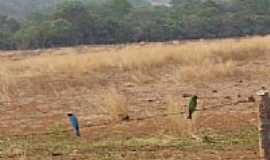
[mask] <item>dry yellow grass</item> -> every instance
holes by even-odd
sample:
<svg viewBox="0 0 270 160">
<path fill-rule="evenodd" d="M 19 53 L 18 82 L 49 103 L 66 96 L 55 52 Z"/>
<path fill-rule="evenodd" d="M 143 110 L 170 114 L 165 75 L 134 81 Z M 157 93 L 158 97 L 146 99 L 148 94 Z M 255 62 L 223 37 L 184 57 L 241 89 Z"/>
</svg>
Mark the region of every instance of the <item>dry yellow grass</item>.
<svg viewBox="0 0 270 160">
<path fill-rule="evenodd" d="M 120 95 L 118 91 L 114 88 L 111 88 L 106 94 L 105 92 L 104 101 L 104 105 L 101 109 L 106 113 L 110 114 L 110 116 L 114 119 L 118 119 L 122 120 L 128 118 L 128 109 L 126 99 L 123 95 Z"/>
<path fill-rule="evenodd" d="M 229 76 L 232 77 L 237 76 L 241 76 L 243 73 L 243 71 L 238 70 L 236 66 L 237 66 L 237 63 L 235 61 L 231 60 L 221 63 L 215 63 L 203 62 L 199 65 L 195 65 L 187 66 L 183 67 L 181 71 L 180 71 L 182 76 L 183 75 L 181 78 L 185 80 L 190 80 L 195 79 L 206 80 L 221 79 Z"/>
<path fill-rule="evenodd" d="M 170 131 L 170 132 L 182 135 L 190 134 L 191 130 L 189 123 L 186 119 L 185 114 L 181 114 L 181 112 L 186 112 L 185 109 L 186 108 L 180 107 L 172 97 L 167 97 L 168 104 L 166 107 L 169 120 L 170 123 L 167 124 L 167 126 Z"/>
<path fill-rule="evenodd" d="M 62 74 L 67 76 L 77 74 L 91 73 L 98 76 L 98 72 L 119 71 L 119 72 L 128 70 L 132 72 L 131 78 L 138 82 L 144 82 L 151 81 L 151 75 L 154 69 L 171 64 L 178 66 L 178 76 L 184 80 L 200 79 L 201 80 L 206 79 L 206 80 L 238 75 L 242 73 L 236 67 L 238 61 L 247 61 L 264 55 L 270 48 L 270 36 L 267 37 L 256 37 L 239 39 L 211 40 L 187 42 L 177 45 L 173 44 L 153 43 L 142 46 L 138 44 L 134 44 L 122 46 L 108 47 L 88 47 L 84 46 L 73 48 L 47 49 L 49 50 L 38 51 L 43 54 L 32 56 L 21 56 L 15 55 L 16 61 L 12 58 L 0 57 L 0 93 L 2 93 L 2 98 L 7 99 L 15 92 L 20 92 L 17 87 L 18 83 L 21 79 L 28 79 L 34 77 L 57 77 Z M 26 52 L 31 54 L 31 51 Z"/>
<path fill-rule="evenodd" d="M 61 74 L 67 75 L 89 73 L 98 71 L 99 72 L 114 70 L 123 71 L 130 70 L 138 73 L 143 72 L 149 73 L 154 68 L 162 67 L 167 64 L 176 64 L 180 66 L 179 69 L 180 70 L 182 79 L 187 80 L 193 78 L 207 79 L 218 78 L 222 78 L 228 76 L 233 76 L 239 74 L 239 71 L 235 67 L 237 62 L 240 61 L 250 60 L 264 55 L 270 48 L 270 37 L 257 37 L 237 39 L 211 40 L 195 41 L 185 42 L 178 44 L 151 43 L 143 46 L 136 44 L 105 47 L 88 47 L 84 46 L 73 48 L 63 48 L 40 51 L 40 55 L 24 57 L 22 56 L 15 61 L 8 58 L 0 58 L 1 67 L 0 68 L 0 80 L 1 84 L 0 91 L 5 92 L 11 84 L 16 84 L 16 79 L 40 76 L 53 76 Z M 136 74 L 142 76 L 143 78 L 143 74 Z"/>
</svg>

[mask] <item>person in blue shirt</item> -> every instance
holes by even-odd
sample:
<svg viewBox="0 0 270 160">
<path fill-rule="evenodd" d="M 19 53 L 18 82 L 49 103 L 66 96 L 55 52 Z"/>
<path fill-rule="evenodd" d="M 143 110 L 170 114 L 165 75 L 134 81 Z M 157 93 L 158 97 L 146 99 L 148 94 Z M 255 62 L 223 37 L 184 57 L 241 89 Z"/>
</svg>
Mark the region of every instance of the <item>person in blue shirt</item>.
<svg viewBox="0 0 270 160">
<path fill-rule="evenodd" d="M 67 114 L 69 118 L 69 122 L 70 120 L 71 125 L 75 130 L 76 136 L 80 137 L 80 129 L 78 120 L 75 114 L 71 113 L 67 113 Z"/>
</svg>

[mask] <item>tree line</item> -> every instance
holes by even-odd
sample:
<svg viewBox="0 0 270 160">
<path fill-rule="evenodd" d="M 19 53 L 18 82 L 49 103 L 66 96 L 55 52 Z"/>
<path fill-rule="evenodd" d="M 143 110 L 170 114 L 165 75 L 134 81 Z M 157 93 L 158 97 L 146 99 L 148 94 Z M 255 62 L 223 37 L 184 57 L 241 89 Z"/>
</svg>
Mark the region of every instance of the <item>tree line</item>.
<svg viewBox="0 0 270 160">
<path fill-rule="evenodd" d="M 110 0 L 103 3 L 93 3 L 86 5 L 82 1 L 66 1 L 58 5 L 54 12 L 45 14 L 39 13 L 33 14 L 25 19 L 19 20 L 6 16 L 0 16 L 0 49 L 29 49 L 44 48 L 85 44 L 107 44 L 124 43 L 144 41 L 162 41 L 204 38 L 218 38 L 251 35 L 264 35 L 270 33 L 270 0 L 229 0 L 225 1 L 221 0 L 172 0 L 169 6 L 158 6 L 146 5 L 138 7 L 134 7 L 128 0 Z"/>
</svg>

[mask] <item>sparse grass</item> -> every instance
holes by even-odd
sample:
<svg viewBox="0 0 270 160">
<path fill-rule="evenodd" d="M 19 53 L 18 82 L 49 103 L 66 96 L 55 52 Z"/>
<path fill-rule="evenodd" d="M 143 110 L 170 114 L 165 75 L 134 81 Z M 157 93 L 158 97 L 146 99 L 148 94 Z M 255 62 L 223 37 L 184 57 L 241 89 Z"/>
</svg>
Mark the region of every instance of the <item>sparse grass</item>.
<svg viewBox="0 0 270 160">
<path fill-rule="evenodd" d="M 177 156 L 183 157 L 185 155 L 189 156 L 185 158 L 192 158 L 196 152 L 196 155 L 205 154 L 204 151 L 211 150 L 210 154 L 214 152 L 222 152 L 233 149 L 253 149 L 257 147 L 258 137 L 258 131 L 253 126 L 247 126 L 236 130 L 221 130 L 217 131 L 207 130 L 201 132 L 199 136 L 203 137 L 208 136 L 212 141 L 198 141 L 186 137 L 178 136 L 171 136 L 167 135 L 124 138 L 126 137 L 118 138 L 111 138 L 93 141 L 75 139 L 65 134 L 56 138 L 52 136 L 16 137 L 18 138 L 12 137 L 5 139 L 1 139 L 0 148 L 2 157 L 21 157 L 23 156 L 28 158 L 41 156 L 50 157 L 56 156 L 63 157 L 69 157 L 73 154 L 78 156 L 86 154 L 88 158 L 95 159 L 118 159 L 130 159 L 134 158 L 147 159 L 154 154 L 156 159 L 165 158 L 160 153 L 169 149 L 173 154 L 166 155 L 170 158 L 176 159 Z M 183 150 L 186 153 L 183 155 Z"/>
<path fill-rule="evenodd" d="M 52 125 L 47 128 L 49 129 L 47 129 L 50 134 L 53 135 L 62 135 L 64 131 L 65 133 L 66 130 L 64 124 L 58 123 L 53 125 Z"/>
<path fill-rule="evenodd" d="M 215 147 L 221 148 L 227 145 L 232 145 L 230 146 L 237 145 L 241 147 L 251 148 L 258 145 L 259 139 L 259 133 L 256 127 L 254 126 L 247 126 L 249 125 L 238 128 L 240 129 L 234 130 L 216 130 L 206 129 L 201 132 L 200 135 L 203 139 L 203 143 L 214 146 Z"/>
</svg>

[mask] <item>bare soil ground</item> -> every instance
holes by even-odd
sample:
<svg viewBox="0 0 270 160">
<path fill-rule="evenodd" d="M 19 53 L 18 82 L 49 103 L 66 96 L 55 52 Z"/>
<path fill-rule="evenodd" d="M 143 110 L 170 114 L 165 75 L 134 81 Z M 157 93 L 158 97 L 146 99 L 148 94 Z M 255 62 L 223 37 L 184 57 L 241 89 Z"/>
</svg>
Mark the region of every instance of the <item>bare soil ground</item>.
<svg viewBox="0 0 270 160">
<path fill-rule="evenodd" d="M 181 75 L 181 65 L 173 64 L 162 65 L 144 74 L 131 70 L 122 70 L 112 69 L 96 72 L 75 73 L 71 75 L 63 73 L 56 76 L 45 76 L 21 77 L 13 87 L 7 87 L 5 94 L 0 95 L 0 159 L 6 160 L 25 159 L 56 159 L 74 160 L 89 159 L 102 159 L 110 160 L 114 159 L 137 160 L 141 159 L 202 160 L 241 160 L 258 159 L 257 110 L 258 97 L 254 94 L 261 87 L 270 85 L 269 74 L 256 74 L 258 70 L 270 71 L 270 53 L 266 55 L 255 59 L 237 63 L 236 68 L 240 71 L 239 75 L 207 80 L 202 79 L 178 80 Z M 184 95 L 195 94 L 199 96 L 199 109 L 195 114 L 195 119 L 188 121 L 183 113 L 189 98 Z M 74 137 L 66 115 L 70 111 L 77 113 L 81 126 L 82 138 Z M 17 61 L 33 56 L 17 54 L 0 55 L 0 62 Z M 115 104 L 119 110 L 108 109 L 108 104 Z M 122 119 L 123 114 L 129 115 L 129 120 Z M 120 105 L 125 106 L 125 111 L 119 109 Z"/>
</svg>

